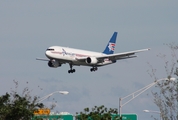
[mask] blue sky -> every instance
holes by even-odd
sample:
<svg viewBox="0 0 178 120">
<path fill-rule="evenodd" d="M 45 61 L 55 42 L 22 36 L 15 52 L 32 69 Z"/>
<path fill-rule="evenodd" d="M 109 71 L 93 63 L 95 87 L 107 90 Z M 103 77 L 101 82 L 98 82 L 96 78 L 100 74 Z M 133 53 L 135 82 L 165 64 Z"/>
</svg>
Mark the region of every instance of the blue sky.
<svg viewBox="0 0 178 120">
<path fill-rule="evenodd" d="M 43 0 L 19 1 L 0 1 L 0 48 L 1 46 L 0 78 L 1 82 L 0 87 L 1 96 L 14 87 L 13 80 L 17 80 L 19 84 L 18 90 L 20 94 L 24 87 L 29 87 L 32 91 L 32 95 L 38 95 L 42 97 L 57 90 L 66 90 L 70 92 L 68 96 L 54 94 L 53 97 L 57 102 L 57 106 L 54 110 L 71 112 L 73 114 L 82 110 L 86 107 L 98 106 L 103 104 L 107 107 L 118 108 L 118 98 L 125 96 L 155 81 L 147 72 L 150 68 L 148 62 L 157 70 L 156 74 L 158 78 L 166 77 L 164 66 L 164 61 L 156 56 L 160 53 L 170 54 L 169 48 L 162 44 L 175 42 L 173 43 L 177 44 L 178 32 L 178 1 L 174 0 L 145 0 L 147 1 L 137 0 L 128 1 L 122 0 L 105 1 L 101 0 L 95 1 L 94 0 L 86 1 L 79 0 L 73 1 L 60 1 L 56 0 L 52 1 Z M 35 61 L 36 57 L 45 57 L 44 52 L 49 46 L 56 45 L 71 47 L 100 52 L 102 52 L 114 31 L 118 32 L 117 44 L 114 52 L 121 52 L 146 48 L 152 48 L 147 52 L 139 53 L 137 58 L 119 61 L 115 64 L 100 68 L 97 72 L 91 73 L 89 67 L 75 67 L 76 73 L 72 74 L 68 74 L 69 65 L 64 65 L 60 68 L 54 69 L 48 67 L 46 62 Z M 149 120 L 151 115 L 143 112 L 144 109 L 159 110 L 153 103 L 151 92 L 155 88 L 149 90 L 123 107 L 123 113 L 137 113 L 139 120 Z M 52 99 L 43 101 L 47 105 L 51 103 Z M 157 114 L 155 117 L 159 117 Z"/>
</svg>

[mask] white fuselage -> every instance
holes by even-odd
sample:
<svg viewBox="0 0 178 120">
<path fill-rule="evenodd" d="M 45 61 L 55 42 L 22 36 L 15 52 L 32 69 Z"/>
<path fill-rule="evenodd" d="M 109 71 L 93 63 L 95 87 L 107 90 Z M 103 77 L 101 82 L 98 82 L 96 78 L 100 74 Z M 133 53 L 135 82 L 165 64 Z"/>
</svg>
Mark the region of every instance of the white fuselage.
<svg viewBox="0 0 178 120">
<path fill-rule="evenodd" d="M 48 58 L 52 60 L 53 59 L 55 59 L 62 63 L 65 63 L 65 61 L 70 61 L 74 64 L 72 65 L 81 65 L 90 66 L 94 66 L 94 65 L 88 64 L 85 62 L 81 62 L 77 59 L 80 59 L 88 57 L 94 57 L 106 55 L 106 54 L 101 53 L 97 52 L 95 52 L 83 50 L 71 48 L 58 46 L 51 46 L 53 47 L 49 47 L 46 51 L 46 53 L 45 53 Z M 96 67 L 97 66 L 101 66 L 113 63 L 113 61 L 106 59 L 103 60 L 105 61 L 95 64 Z"/>
</svg>

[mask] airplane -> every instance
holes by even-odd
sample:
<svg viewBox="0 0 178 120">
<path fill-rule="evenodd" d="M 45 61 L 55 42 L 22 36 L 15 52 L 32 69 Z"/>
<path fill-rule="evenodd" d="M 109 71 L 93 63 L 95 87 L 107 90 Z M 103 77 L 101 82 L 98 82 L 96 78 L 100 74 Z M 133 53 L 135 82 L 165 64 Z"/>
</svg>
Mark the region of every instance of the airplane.
<svg viewBox="0 0 178 120">
<path fill-rule="evenodd" d="M 119 60 L 137 57 L 135 54 L 136 53 L 150 50 L 150 48 L 126 52 L 118 53 L 114 53 L 116 43 L 117 33 L 118 32 L 114 32 L 105 49 L 102 53 L 84 50 L 71 48 L 67 47 L 57 46 L 52 46 L 47 49 L 45 53 L 45 54 L 48 59 L 38 58 L 35 60 L 48 61 L 48 66 L 54 68 L 61 67 L 62 64 L 69 64 L 70 68 L 70 70 L 68 70 L 68 73 L 72 73 L 76 71 L 77 70 L 73 69 L 73 66 L 89 66 L 91 67 L 90 72 L 98 70 L 98 66 L 99 67 L 111 64 L 116 63 L 117 60 Z"/>
</svg>

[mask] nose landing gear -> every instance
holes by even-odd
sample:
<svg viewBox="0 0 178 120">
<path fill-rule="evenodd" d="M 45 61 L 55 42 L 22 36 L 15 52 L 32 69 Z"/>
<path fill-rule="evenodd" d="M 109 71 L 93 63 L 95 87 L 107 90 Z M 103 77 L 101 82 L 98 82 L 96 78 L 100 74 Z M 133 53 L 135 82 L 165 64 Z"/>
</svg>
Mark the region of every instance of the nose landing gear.
<svg viewBox="0 0 178 120">
<path fill-rule="evenodd" d="M 70 65 L 70 70 L 68 70 L 68 73 L 72 73 L 76 71 L 76 70 L 71 68 L 73 67 L 72 64 L 68 64 Z"/>
</svg>

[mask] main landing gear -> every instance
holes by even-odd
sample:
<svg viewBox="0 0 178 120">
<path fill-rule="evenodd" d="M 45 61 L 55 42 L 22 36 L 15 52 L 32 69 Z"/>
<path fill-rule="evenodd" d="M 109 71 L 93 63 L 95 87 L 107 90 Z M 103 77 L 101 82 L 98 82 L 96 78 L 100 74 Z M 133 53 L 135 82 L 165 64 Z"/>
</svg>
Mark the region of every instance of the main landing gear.
<svg viewBox="0 0 178 120">
<path fill-rule="evenodd" d="M 71 68 L 74 66 L 71 64 L 69 64 L 70 68 L 70 70 L 68 70 L 68 73 L 73 73 L 77 70 Z M 93 66 L 90 70 L 91 72 L 96 71 L 99 69 L 95 66 Z"/>
<path fill-rule="evenodd" d="M 73 65 L 72 67 L 72 64 L 68 64 L 70 65 L 70 70 L 68 70 L 68 73 L 72 73 L 75 72 L 75 69 L 72 69 Z"/>
<path fill-rule="evenodd" d="M 96 71 L 99 69 L 96 67 L 94 67 L 90 69 L 91 72 Z"/>
</svg>

